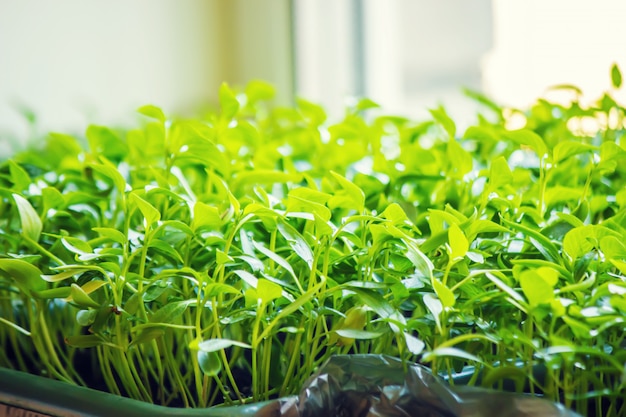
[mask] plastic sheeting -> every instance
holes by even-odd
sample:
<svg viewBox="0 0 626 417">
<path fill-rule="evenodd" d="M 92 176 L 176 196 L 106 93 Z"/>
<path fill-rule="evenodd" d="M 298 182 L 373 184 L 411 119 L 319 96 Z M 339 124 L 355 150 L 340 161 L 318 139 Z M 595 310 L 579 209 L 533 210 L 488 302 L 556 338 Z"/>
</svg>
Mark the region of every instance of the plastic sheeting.
<svg viewBox="0 0 626 417">
<path fill-rule="evenodd" d="M 558 404 L 533 396 L 469 387 L 450 386 L 441 378 L 433 375 L 427 368 L 417 364 L 404 364 L 398 359 L 381 355 L 348 355 L 333 357 L 310 379 L 298 396 L 281 399 L 268 404 L 256 413 L 256 417 L 312 417 L 325 416 L 348 417 L 501 417 L 579 417 L 579 415 Z"/>
</svg>

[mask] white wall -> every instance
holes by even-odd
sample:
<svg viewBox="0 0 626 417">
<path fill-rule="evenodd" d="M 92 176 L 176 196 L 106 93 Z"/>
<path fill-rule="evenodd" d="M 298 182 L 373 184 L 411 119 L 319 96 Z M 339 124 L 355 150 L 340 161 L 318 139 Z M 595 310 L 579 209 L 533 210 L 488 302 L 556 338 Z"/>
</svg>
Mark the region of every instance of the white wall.
<svg viewBox="0 0 626 417">
<path fill-rule="evenodd" d="M 220 75 L 211 59 L 218 47 L 209 41 L 216 36 L 216 24 L 211 2 L 188 0 L 184 2 L 145 0 L 111 0 L 104 2 L 77 0 L 44 1 L 26 0 L 15 1 L 1 0 L 0 8 L 0 128 L 18 130 L 23 124 L 13 106 L 26 106 L 36 113 L 42 128 L 63 130 L 83 127 L 87 122 L 108 123 L 128 120 L 138 106 L 148 103 L 159 105 L 172 112 L 184 111 L 205 100 L 213 93 L 211 83 Z"/>
<path fill-rule="evenodd" d="M 0 146 L 11 136 L 23 137 L 30 134 L 16 107 L 26 106 L 35 112 L 40 130 L 81 131 L 91 122 L 101 124 L 132 123 L 136 117 L 135 108 L 149 103 L 161 106 L 169 114 L 184 113 L 215 102 L 220 83 L 245 84 L 249 79 L 260 78 L 276 83 L 283 99 L 291 94 L 291 68 L 289 40 L 290 18 L 287 0 L 266 0 L 249 4 L 246 0 L 110 0 L 106 1 L 84 0 L 0 0 Z"/>
<path fill-rule="evenodd" d="M 580 87 L 587 98 L 594 99 L 611 87 L 610 68 L 614 61 L 620 64 L 622 71 L 626 71 L 626 28 L 624 21 L 626 14 L 626 2 L 622 0 L 493 0 L 494 22 L 494 47 L 485 61 L 483 78 L 485 90 L 498 101 L 515 106 L 524 107 L 546 92 L 546 88 L 558 84 L 573 84 Z M 623 89 L 619 98 L 625 102 L 626 96 Z"/>
</svg>

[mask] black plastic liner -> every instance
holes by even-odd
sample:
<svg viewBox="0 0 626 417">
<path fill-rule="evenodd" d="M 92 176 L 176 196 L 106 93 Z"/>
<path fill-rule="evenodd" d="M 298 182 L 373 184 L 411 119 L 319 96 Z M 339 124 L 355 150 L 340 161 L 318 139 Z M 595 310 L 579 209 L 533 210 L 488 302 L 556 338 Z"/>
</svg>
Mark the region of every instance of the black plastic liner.
<svg viewBox="0 0 626 417">
<path fill-rule="evenodd" d="M 0 368 L 0 417 L 49 417 L 115 416 L 122 417 L 148 416 L 213 417 L 406 417 L 410 416 L 429 417 L 575 417 L 580 416 L 560 405 L 532 396 L 460 386 L 451 386 L 442 378 L 433 375 L 428 368 L 415 364 L 404 364 L 398 359 L 382 355 L 346 355 L 331 358 L 308 382 L 298 395 L 263 403 L 227 407 L 221 406 L 203 409 L 172 408 L 150 404 L 21 372 Z"/>
<path fill-rule="evenodd" d="M 257 412 L 256 417 L 304 417 L 325 416 L 348 417 L 405 417 L 409 416 L 432 417 L 532 417 L 574 417 L 579 415 L 561 405 L 533 396 L 469 387 L 451 386 L 441 378 L 433 375 L 427 368 L 417 364 L 407 365 L 395 358 L 377 355 L 348 355 L 332 357 L 309 381 L 297 397 L 278 400 L 267 405 Z"/>
</svg>

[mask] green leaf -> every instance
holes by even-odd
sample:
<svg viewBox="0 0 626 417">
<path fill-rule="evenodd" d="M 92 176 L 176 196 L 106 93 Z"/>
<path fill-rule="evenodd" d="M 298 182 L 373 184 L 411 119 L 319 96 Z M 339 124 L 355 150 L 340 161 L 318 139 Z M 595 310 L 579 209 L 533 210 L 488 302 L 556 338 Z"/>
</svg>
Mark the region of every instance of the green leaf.
<svg viewBox="0 0 626 417">
<path fill-rule="evenodd" d="M 423 296 L 423 300 L 426 307 L 432 315 L 435 321 L 438 331 L 440 332 L 442 331 L 441 322 L 441 314 L 443 311 L 443 305 L 441 300 L 435 296 L 435 294 L 428 293 Z"/>
<path fill-rule="evenodd" d="M 71 287 L 58 287 L 56 288 L 47 289 L 39 291 L 33 291 L 32 293 L 33 297 L 40 299 L 67 299 L 71 294 Z"/>
<path fill-rule="evenodd" d="M 302 175 L 298 173 L 292 173 L 275 170 L 253 169 L 255 170 L 245 171 L 237 173 L 230 183 L 233 190 L 238 196 L 241 191 L 243 186 L 262 185 L 270 185 L 276 183 L 282 184 L 291 183 L 299 183 L 302 179 Z"/>
<path fill-rule="evenodd" d="M 227 83 L 223 83 L 220 88 L 219 93 L 219 99 L 222 112 L 221 115 L 222 119 L 231 120 L 237 113 L 239 109 L 239 103 L 234 93 L 230 88 Z"/>
<path fill-rule="evenodd" d="M 24 235 L 34 242 L 38 242 L 43 226 L 41 220 L 29 201 L 20 195 L 16 194 L 12 194 L 13 198 L 16 203 L 21 222 L 22 234 Z"/>
<path fill-rule="evenodd" d="M 245 94 L 247 98 L 247 102 L 250 104 L 254 104 L 259 101 L 264 100 L 271 100 L 275 95 L 275 89 L 272 84 L 261 80 L 250 80 L 246 86 L 245 90 Z"/>
<path fill-rule="evenodd" d="M 438 358 L 445 357 L 451 357 L 471 362 L 484 363 L 480 358 L 470 353 L 465 351 L 458 348 L 450 347 L 443 347 L 439 348 L 436 348 L 424 354 L 423 359 L 424 362 L 430 362 Z"/>
<path fill-rule="evenodd" d="M 253 245 L 255 249 L 269 258 L 285 269 L 296 282 L 298 282 L 297 277 L 292 267 L 287 260 L 282 257 L 276 253 L 264 247 L 262 244 L 252 240 Z"/>
<path fill-rule="evenodd" d="M 206 352 L 200 349 L 197 353 L 197 359 L 200 367 L 203 373 L 207 376 L 213 377 L 219 375 L 222 369 L 222 363 L 218 353 L 216 352 Z"/>
<path fill-rule="evenodd" d="M 297 230 L 283 220 L 278 223 L 278 230 L 285 239 L 291 248 L 308 266 L 309 270 L 313 269 L 313 265 L 314 257 L 313 252 L 306 241 Z"/>
<path fill-rule="evenodd" d="M 26 171 L 19 165 L 13 160 L 8 161 L 9 166 L 11 182 L 13 183 L 12 190 L 19 192 L 27 191 L 32 182 L 30 177 Z"/>
<path fill-rule="evenodd" d="M 76 320 L 79 325 L 85 327 L 90 325 L 94 322 L 98 312 L 98 310 L 92 309 L 87 309 L 85 310 L 79 310 L 76 315 Z"/>
<path fill-rule="evenodd" d="M 176 248 L 169 243 L 162 240 L 153 238 L 151 239 L 148 247 L 154 250 L 158 253 L 167 258 L 182 265 L 184 262 L 182 257 Z"/>
<path fill-rule="evenodd" d="M 443 106 L 440 106 L 436 109 L 429 109 L 430 113 L 437 123 L 442 126 L 448 135 L 448 140 L 452 141 L 456 140 L 456 125 L 454 121 L 450 117 Z"/>
<path fill-rule="evenodd" d="M 549 238 L 545 236 L 539 231 L 531 228 L 502 218 L 501 221 L 508 227 L 524 234 L 537 249 L 541 253 L 550 261 L 558 264 L 562 264 L 562 261 L 559 249 L 557 247 Z"/>
<path fill-rule="evenodd" d="M 80 239 L 74 237 L 66 236 L 61 239 L 61 242 L 65 248 L 76 255 L 92 254 L 93 250 L 90 245 L 86 242 Z"/>
<path fill-rule="evenodd" d="M 62 210 L 65 206 L 65 201 L 62 193 L 54 187 L 46 187 L 41 190 L 42 194 L 43 207 L 43 214 L 48 215 L 49 210 L 53 209 L 58 210 Z"/>
<path fill-rule="evenodd" d="M 452 261 L 457 261 L 463 259 L 469 249 L 469 243 L 463 232 L 457 224 L 451 224 L 448 230 L 448 237 L 450 249 L 450 257 Z"/>
<path fill-rule="evenodd" d="M 222 219 L 218 210 L 217 207 L 211 206 L 200 201 L 194 202 L 193 211 L 193 219 L 191 223 L 191 229 L 195 232 L 202 229 L 219 230 L 222 224 Z"/>
<path fill-rule="evenodd" d="M 464 176 L 472 171 L 473 167 L 473 160 L 472 155 L 463 148 L 456 139 L 451 139 L 447 142 L 446 155 L 447 155 L 450 167 L 449 173 L 458 179 L 463 179 Z"/>
<path fill-rule="evenodd" d="M 217 352 L 221 350 L 226 349 L 230 347 L 235 346 L 248 349 L 253 348 L 249 344 L 234 340 L 221 338 L 213 338 L 211 339 L 205 340 L 197 344 L 197 349 L 206 352 Z"/>
<path fill-rule="evenodd" d="M 191 300 L 186 300 L 174 302 L 170 302 L 154 313 L 149 319 L 150 323 L 173 323 L 177 318 L 181 316 L 186 309 L 191 305 L 196 303 L 196 300 L 190 299 Z"/>
<path fill-rule="evenodd" d="M 160 220 L 161 215 L 159 211 L 153 206 L 145 200 L 140 197 L 134 192 L 130 194 L 130 200 L 141 212 L 146 222 L 147 227 L 151 227 L 155 223 Z"/>
<path fill-rule="evenodd" d="M 619 239 L 623 239 L 620 234 L 600 225 L 584 225 L 586 226 L 577 227 L 567 232 L 563 239 L 563 249 L 565 253 L 575 260 L 596 249 L 600 248 L 600 243 L 602 239 L 608 236 L 613 236 Z"/>
<path fill-rule="evenodd" d="M 542 304 L 549 304 L 554 297 L 554 285 L 549 285 L 551 284 L 546 277 L 534 270 L 527 270 L 522 272 L 519 278 L 521 287 L 531 307 L 535 307 Z"/>
<path fill-rule="evenodd" d="M 411 353 L 415 355 L 421 355 L 426 345 L 423 341 L 417 338 L 406 332 L 404 334 L 406 346 Z"/>
<path fill-rule="evenodd" d="M 605 236 L 600 239 L 600 248 L 608 260 L 617 259 L 626 260 L 626 246 L 623 240 L 615 236 Z"/>
<path fill-rule="evenodd" d="M 298 108 L 302 114 L 307 120 L 310 125 L 316 127 L 322 124 L 326 119 L 326 113 L 323 107 L 306 100 L 302 98 L 298 98 L 296 100 Z"/>
<path fill-rule="evenodd" d="M 113 184 L 121 195 L 126 191 L 127 186 L 126 181 L 119 171 L 110 163 L 106 162 L 102 164 L 91 164 L 89 165 L 92 169 L 100 174 L 106 178 L 110 179 L 113 183 Z"/>
<path fill-rule="evenodd" d="M 513 184 L 513 175 L 508 164 L 506 160 L 502 155 L 493 160 L 490 167 L 489 176 L 489 190 L 496 190 L 509 185 Z"/>
<path fill-rule="evenodd" d="M 527 129 L 518 129 L 520 130 L 508 131 L 504 132 L 504 137 L 520 145 L 526 146 L 530 148 L 541 158 L 547 153 L 547 149 L 546 145 L 544 141 L 538 134 L 531 130 Z"/>
<path fill-rule="evenodd" d="M 335 188 L 331 198 L 329 199 L 328 204 L 331 209 L 339 208 L 350 209 L 354 210 L 360 213 L 364 210 L 365 197 L 364 192 L 356 185 L 344 177 L 332 171 L 329 172 L 339 185 L 339 189 Z"/>
<path fill-rule="evenodd" d="M 405 244 L 407 248 L 406 257 L 412 262 L 415 267 L 417 272 L 419 272 L 421 276 L 425 277 L 432 278 L 434 267 L 433 263 L 430 260 L 419 248 L 416 243 L 407 237 L 402 239 Z"/>
<path fill-rule="evenodd" d="M 103 227 L 95 227 L 91 229 L 97 233 L 101 236 L 110 240 L 123 246 L 125 245 L 128 239 L 122 232 L 116 229 Z"/>
<path fill-rule="evenodd" d="M 166 122 L 166 118 L 161 108 L 153 105 L 145 105 L 141 107 L 136 111 L 143 115 L 156 120 L 162 123 Z"/>
<path fill-rule="evenodd" d="M 282 288 L 277 284 L 264 278 L 258 279 L 256 290 L 257 288 L 257 295 L 260 300 L 262 304 L 266 304 L 282 296 Z"/>
<path fill-rule="evenodd" d="M 390 221 L 394 225 L 401 225 L 406 224 L 409 220 L 403 208 L 399 204 L 395 203 L 390 203 L 381 214 L 381 218 L 382 217 Z"/>
<path fill-rule="evenodd" d="M 357 329 L 344 328 L 335 330 L 338 335 L 345 338 L 354 339 L 362 339 L 366 340 L 378 338 L 384 334 L 383 332 L 379 332 L 369 331 Z"/>
<path fill-rule="evenodd" d="M 328 207 L 325 204 L 331 199 L 332 195 L 307 187 L 300 187 L 290 190 L 288 194 L 286 208 L 288 212 L 303 212 L 316 214 L 324 221 L 330 220 L 332 214 Z"/>
<path fill-rule="evenodd" d="M 90 348 L 102 345 L 104 343 L 100 336 L 95 334 L 91 334 L 89 335 L 74 335 L 65 337 L 65 342 L 66 344 L 75 348 Z"/>
<path fill-rule="evenodd" d="M 612 85 L 617 89 L 621 88 L 622 82 L 622 75 L 620 70 L 617 64 L 615 63 L 614 63 L 611 68 L 611 75 Z"/>
<path fill-rule="evenodd" d="M 576 141 L 562 141 L 555 145 L 553 149 L 553 162 L 557 164 L 570 157 L 579 154 L 587 152 L 591 152 L 599 149 L 595 146 L 594 146 Z"/>
<path fill-rule="evenodd" d="M 433 287 L 439 299 L 444 307 L 453 307 L 456 301 L 454 295 L 451 290 L 438 280 L 433 278 L 432 283 Z"/>
<path fill-rule="evenodd" d="M 71 300 L 70 301 L 74 303 L 83 308 L 99 308 L 100 304 L 93 300 L 83 288 L 72 282 L 71 287 L 70 296 Z"/>
<path fill-rule="evenodd" d="M 54 283 L 55 282 L 59 282 L 67 279 L 72 278 L 85 272 L 91 269 L 89 268 L 75 268 L 77 269 L 72 269 L 53 275 L 41 275 L 41 278 L 48 282 Z"/>
<path fill-rule="evenodd" d="M 87 129 L 86 134 L 91 150 L 95 155 L 102 155 L 108 159 L 113 160 L 121 159 L 128 153 L 128 149 L 126 145 L 110 128 L 103 126 L 90 125 Z"/>
<path fill-rule="evenodd" d="M 147 343 L 158 338 L 162 337 L 165 333 L 165 329 L 158 327 L 149 327 L 140 329 L 137 333 L 132 339 L 130 346 L 134 346 L 140 344 Z"/>
<path fill-rule="evenodd" d="M 45 283 L 41 278 L 42 273 L 37 267 L 23 260 L 7 258 L 0 258 L 0 271 L 4 272 L 3 275 L 13 279 L 20 289 L 26 292 L 42 290 L 45 288 Z"/>
</svg>

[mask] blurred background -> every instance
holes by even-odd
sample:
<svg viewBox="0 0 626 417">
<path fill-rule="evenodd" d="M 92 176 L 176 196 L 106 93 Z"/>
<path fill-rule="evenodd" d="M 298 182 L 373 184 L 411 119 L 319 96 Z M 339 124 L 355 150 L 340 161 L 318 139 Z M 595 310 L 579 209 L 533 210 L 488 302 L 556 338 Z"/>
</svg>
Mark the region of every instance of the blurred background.
<svg viewBox="0 0 626 417">
<path fill-rule="evenodd" d="M 626 70 L 625 2 L 621 0 L 436 0 L 107 0 L 58 0 L 51 2 L 32 0 L 0 0 L 0 150 L 12 142 L 51 130 L 80 133 L 89 124 L 130 124 L 136 120 L 135 108 L 145 104 L 160 105 L 167 114 L 190 115 L 216 102 L 219 85 L 224 82 L 240 87 L 252 79 L 263 79 L 276 85 L 280 104 L 290 104 L 296 95 L 324 105 L 332 117 L 339 117 L 352 98 L 366 96 L 381 104 L 387 112 L 418 118 L 427 116 L 427 109 L 443 104 L 461 124 L 473 116 L 476 105 L 462 94 L 463 87 L 483 92 L 501 104 L 524 107 L 553 84 L 575 84 L 582 88 L 585 94 L 594 98 L 610 86 L 610 66 L 615 62 Z"/>
</svg>

